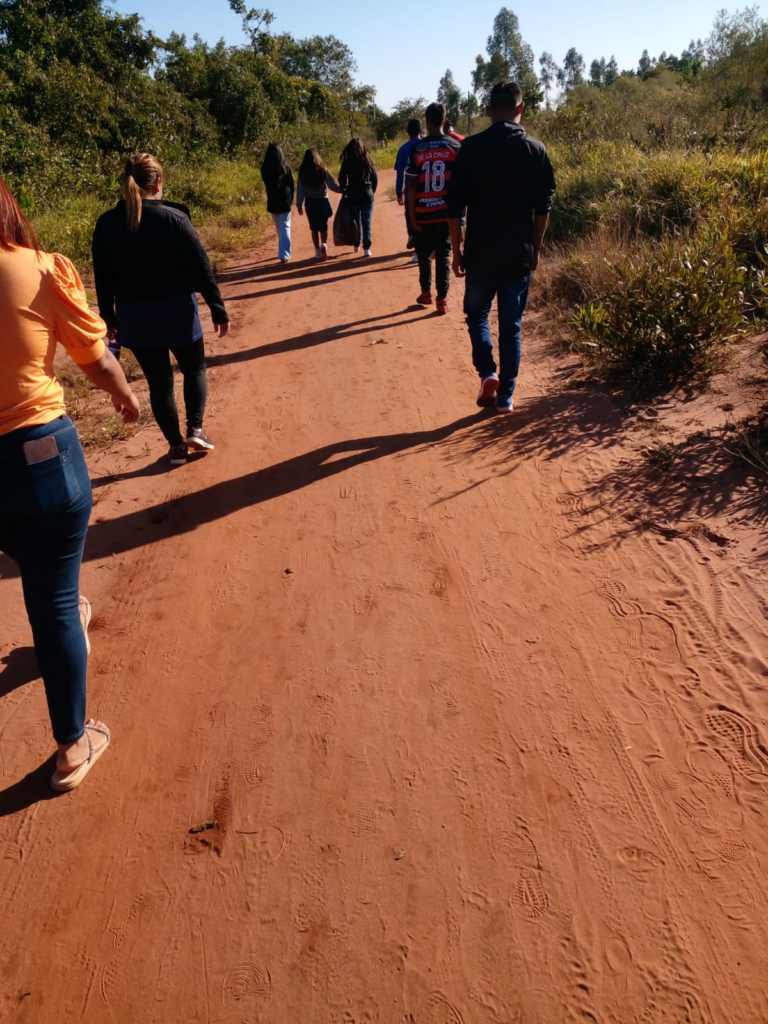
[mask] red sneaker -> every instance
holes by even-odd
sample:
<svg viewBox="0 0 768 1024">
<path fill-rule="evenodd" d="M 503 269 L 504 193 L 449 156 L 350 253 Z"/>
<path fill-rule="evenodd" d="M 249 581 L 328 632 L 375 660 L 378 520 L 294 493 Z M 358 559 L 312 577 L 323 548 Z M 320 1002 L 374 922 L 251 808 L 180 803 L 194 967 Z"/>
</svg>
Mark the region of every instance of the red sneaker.
<svg viewBox="0 0 768 1024">
<path fill-rule="evenodd" d="M 487 407 L 495 404 L 496 395 L 499 387 L 499 381 L 498 376 L 494 373 L 482 379 L 480 390 L 477 397 L 477 405 L 481 407 Z"/>
<path fill-rule="evenodd" d="M 447 299 L 438 299 L 436 305 L 436 309 L 439 314 L 446 314 L 448 311 L 448 303 Z"/>
<path fill-rule="evenodd" d="M 433 303 L 433 297 L 431 292 L 422 292 L 416 300 L 418 304 L 423 305 L 429 305 Z"/>
</svg>

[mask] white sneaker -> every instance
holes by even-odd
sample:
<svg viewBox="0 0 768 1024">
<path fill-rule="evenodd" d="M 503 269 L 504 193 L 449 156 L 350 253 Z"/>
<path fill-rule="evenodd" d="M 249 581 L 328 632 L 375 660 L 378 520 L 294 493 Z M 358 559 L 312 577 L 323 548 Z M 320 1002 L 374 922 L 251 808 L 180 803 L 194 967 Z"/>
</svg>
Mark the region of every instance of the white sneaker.
<svg viewBox="0 0 768 1024">
<path fill-rule="evenodd" d="M 322 259 L 322 250 L 319 246 L 316 250 L 315 255 L 315 259 L 319 261 L 320 260 Z"/>
<path fill-rule="evenodd" d="M 323 261 L 327 261 L 329 257 L 328 252 L 328 248 L 327 244 L 323 243 L 320 248 L 319 253 L 320 251 L 320 259 Z"/>
<path fill-rule="evenodd" d="M 411 261 L 412 263 L 417 264 L 419 263 L 419 258 L 418 256 L 415 252 L 414 254 Z"/>
<path fill-rule="evenodd" d="M 367 249 L 365 250 L 364 251 L 364 256 L 367 257 L 372 257 L 372 251 L 371 249 Z"/>
</svg>

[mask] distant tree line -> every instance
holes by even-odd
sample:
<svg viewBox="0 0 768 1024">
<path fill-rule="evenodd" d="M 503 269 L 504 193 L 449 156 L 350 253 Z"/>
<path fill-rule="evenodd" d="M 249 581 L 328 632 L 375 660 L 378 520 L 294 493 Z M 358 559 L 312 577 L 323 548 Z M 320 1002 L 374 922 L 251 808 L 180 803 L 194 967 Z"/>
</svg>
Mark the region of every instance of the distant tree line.
<svg viewBox="0 0 768 1024">
<path fill-rule="evenodd" d="M 517 15 L 504 6 L 495 17 L 484 55 L 478 55 L 469 76 L 470 88 L 464 92 L 458 85 L 452 70 L 447 69 L 439 82 L 437 96 L 446 106 L 450 119 L 456 122 L 463 114 L 470 130 L 472 121 L 485 106 L 494 83 L 512 78 L 521 85 L 529 116 L 539 111 L 550 111 L 577 98 L 583 99 L 581 89 L 609 90 L 619 82 L 630 80 L 648 82 L 671 76 L 681 88 L 694 88 L 714 101 L 715 107 L 730 120 L 737 119 L 743 122 L 761 116 L 768 104 L 768 23 L 760 17 L 756 7 L 730 13 L 722 11 L 717 17 L 710 34 L 705 40 L 695 39 L 678 55 L 666 51 L 655 57 L 645 48 L 634 68 L 620 69 L 614 56 L 593 58 L 588 70 L 584 56 L 573 47 L 568 50 L 559 64 L 550 51 L 545 51 L 536 59 L 531 46 L 523 40 Z M 402 128 L 415 109 L 423 109 L 423 98 L 403 100 L 389 115 L 382 115 L 377 123 L 378 134 L 390 137 Z"/>
</svg>

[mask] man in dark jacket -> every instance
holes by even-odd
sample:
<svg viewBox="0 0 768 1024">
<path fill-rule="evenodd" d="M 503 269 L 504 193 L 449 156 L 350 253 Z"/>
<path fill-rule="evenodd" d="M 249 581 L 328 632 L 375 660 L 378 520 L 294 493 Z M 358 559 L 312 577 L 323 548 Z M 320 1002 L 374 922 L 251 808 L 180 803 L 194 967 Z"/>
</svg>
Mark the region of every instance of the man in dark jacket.
<svg viewBox="0 0 768 1024">
<path fill-rule="evenodd" d="M 474 364 L 482 382 L 477 400 L 479 406 L 496 404 L 498 412 L 511 412 L 520 359 L 520 331 L 532 272 L 536 270 L 555 190 L 554 174 L 544 145 L 526 134 L 520 123 L 524 106 L 521 88 L 514 82 L 502 82 L 493 87 L 487 112 L 493 124 L 485 131 L 464 140 L 449 185 L 449 223 L 453 247 L 453 271 L 458 276 L 466 276 L 464 308 L 472 346 Z M 489 320 L 492 303 L 497 296 L 499 320 L 499 373 L 494 360 Z M 465 209 L 467 218 L 466 237 L 462 252 L 461 219 Z"/>
</svg>

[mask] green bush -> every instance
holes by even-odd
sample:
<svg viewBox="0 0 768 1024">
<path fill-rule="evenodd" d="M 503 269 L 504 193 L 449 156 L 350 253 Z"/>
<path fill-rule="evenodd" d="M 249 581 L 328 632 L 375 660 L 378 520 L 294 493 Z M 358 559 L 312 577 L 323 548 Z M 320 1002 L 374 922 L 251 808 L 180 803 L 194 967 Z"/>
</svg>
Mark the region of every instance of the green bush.
<svg viewBox="0 0 768 1024">
<path fill-rule="evenodd" d="M 644 243 L 619 264 L 609 267 L 614 287 L 596 300 L 579 306 L 570 318 L 573 342 L 602 368 L 643 383 L 657 385 L 712 372 L 718 364 L 724 343 L 745 330 L 753 306 L 749 297 L 755 286 L 755 272 L 740 264 L 727 232 L 714 223 L 688 238 L 666 237 L 660 244 Z"/>
</svg>

